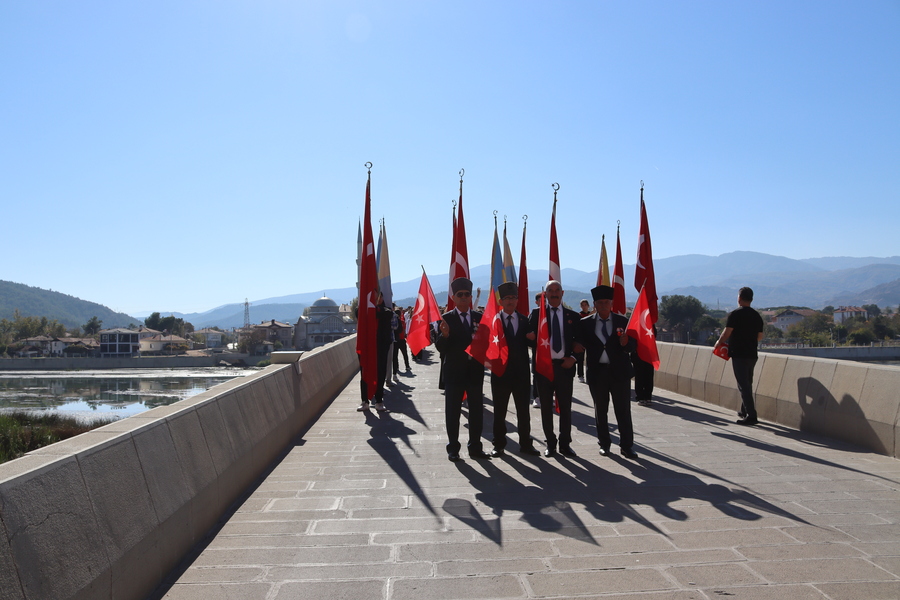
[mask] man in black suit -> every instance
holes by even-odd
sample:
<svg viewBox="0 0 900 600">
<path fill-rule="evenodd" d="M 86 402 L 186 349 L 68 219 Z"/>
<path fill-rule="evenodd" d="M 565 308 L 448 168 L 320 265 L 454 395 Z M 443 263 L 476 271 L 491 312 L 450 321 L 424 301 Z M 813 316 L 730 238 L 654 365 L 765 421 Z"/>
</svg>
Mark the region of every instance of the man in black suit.
<svg viewBox="0 0 900 600">
<path fill-rule="evenodd" d="M 531 433 L 529 406 L 530 378 L 530 362 L 528 353 L 529 341 L 526 336 L 530 332 L 528 318 L 516 311 L 518 300 L 518 287 L 515 282 L 502 283 L 498 288 L 502 310 L 499 314 L 504 329 L 508 353 L 506 367 L 502 376 L 491 373 L 491 393 L 494 407 L 493 446 L 492 457 L 502 456 L 507 442 L 507 428 L 506 417 L 511 394 L 515 404 L 517 428 L 521 454 L 540 455 L 539 451 L 534 448 Z"/>
<path fill-rule="evenodd" d="M 637 456 L 633 449 L 634 437 L 630 403 L 631 379 L 633 371 L 629 353 L 636 349 L 636 341 L 626 334 L 628 322 L 625 317 L 611 312 L 613 297 L 613 287 L 599 286 L 591 290 L 596 313 L 581 319 L 578 339 L 585 348 L 587 380 L 595 407 L 595 419 L 601 456 L 608 456 L 611 443 L 608 420 L 608 410 L 611 395 L 618 428 L 621 455 L 635 460 Z"/>
<path fill-rule="evenodd" d="M 574 378 L 576 369 L 575 352 L 580 349 L 575 340 L 580 317 L 578 313 L 562 306 L 564 291 L 560 282 L 551 279 L 546 286 L 545 293 L 547 305 L 546 312 L 547 321 L 543 326 L 548 328 L 554 377 L 552 381 L 539 373 L 535 374 L 539 394 L 542 423 L 547 445 L 544 456 L 552 456 L 556 451 L 558 442 L 560 453 L 571 458 L 576 455 L 571 446 L 571 433 L 572 423 L 571 408 Z M 537 338 L 540 308 L 535 308 L 530 315 L 530 332 L 527 337 L 533 341 Z M 554 393 L 558 402 L 560 414 L 559 437 L 555 436 L 553 423 L 554 405 Z"/>
<path fill-rule="evenodd" d="M 483 365 L 466 352 L 483 314 L 472 310 L 472 282 L 466 278 L 457 278 L 450 284 L 456 308 L 443 314 L 440 324 L 440 334 L 434 345 L 443 354 L 442 371 L 445 394 L 445 419 L 449 441 L 447 445 L 448 460 L 458 461 L 461 447 L 459 440 L 459 424 L 464 396 L 468 403 L 469 415 L 469 437 L 467 448 L 469 456 L 473 458 L 490 458 L 483 450 L 481 439 L 483 424 L 483 388 L 484 370 Z"/>
</svg>

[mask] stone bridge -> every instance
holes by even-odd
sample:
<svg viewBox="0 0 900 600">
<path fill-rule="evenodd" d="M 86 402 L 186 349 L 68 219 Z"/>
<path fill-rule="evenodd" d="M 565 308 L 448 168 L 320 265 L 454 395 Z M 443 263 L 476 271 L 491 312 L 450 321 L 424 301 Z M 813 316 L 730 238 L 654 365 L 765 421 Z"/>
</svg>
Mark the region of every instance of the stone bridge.
<svg viewBox="0 0 900 600">
<path fill-rule="evenodd" d="M 729 368 L 705 348 L 660 343 L 663 362 L 652 407 L 633 405 L 638 461 L 599 457 L 588 387 L 576 382 L 573 417 L 575 458 L 519 456 L 515 433 L 503 459 L 449 463 L 444 448 L 443 402 L 435 357 L 428 353 L 385 394 L 390 413 L 357 413 L 355 336 L 251 376 L 220 385 L 199 396 L 135 416 L 0 465 L 0 600 L 92 598 L 113 599 L 443 599 L 610 598 L 686 600 L 728 597 L 764 599 L 900 599 L 900 462 L 895 460 L 900 368 L 764 354 L 756 373 L 762 425 L 753 429 L 734 425 L 737 395 Z M 485 431 L 490 438 L 491 405 L 486 401 Z"/>
</svg>

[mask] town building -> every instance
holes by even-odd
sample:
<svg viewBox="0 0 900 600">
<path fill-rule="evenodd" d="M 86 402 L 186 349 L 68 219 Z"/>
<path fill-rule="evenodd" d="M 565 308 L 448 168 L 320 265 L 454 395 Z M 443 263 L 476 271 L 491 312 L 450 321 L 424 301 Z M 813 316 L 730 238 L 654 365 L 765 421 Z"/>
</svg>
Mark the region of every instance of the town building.
<svg viewBox="0 0 900 600">
<path fill-rule="evenodd" d="M 801 322 L 807 317 L 818 314 L 818 311 L 807 309 L 786 309 L 775 316 L 769 323 L 783 332 L 786 332 L 789 327 Z"/>
<path fill-rule="evenodd" d="M 137 331 L 124 328 L 100 330 L 100 357 L 116 357 L 135 356 L 139 354 L 140 350 L 140 346 L 139 335 Z"/>
<path fill-rule="evenodd" d="M 191 345 L 189 341 L 179 336 L 158 334 L 154 336 L 144 338 L 139 340 L 140 350 L 142 354 L 177 354 L 190 349 Z"/>
<path fill-rule="evenodd" d="M 205 328 L 193 332 L 194 339 L 198 339 L 197 336 L 202 336 L 201 340 L 204 342 L 207 348 L 218 348 L 224 346 L 224 332 L 215 329 Z"/>
<path fill-rule="evenodd" d="M 300 316 L 294 328 L 294 334 L 293 347 L 299 350 L 309 350 L 346 337 L 356 332 L 357 321 L 352 317 L 352 311 L 349 305 L 338 305 L 335 301 L 324 296 L 312 304 L 308 309 L 305 315 Z"/>
<path fill-rule="evenodd" d="M 860 307 L 846 306 L 840 306 L 834 310 L 834 322 L 837 324 L 841 324 L 850 319 L 856 317 L 861 317 L 865 320 L 868 319 L 868 314 L 866 310 Z"/>
</svg>

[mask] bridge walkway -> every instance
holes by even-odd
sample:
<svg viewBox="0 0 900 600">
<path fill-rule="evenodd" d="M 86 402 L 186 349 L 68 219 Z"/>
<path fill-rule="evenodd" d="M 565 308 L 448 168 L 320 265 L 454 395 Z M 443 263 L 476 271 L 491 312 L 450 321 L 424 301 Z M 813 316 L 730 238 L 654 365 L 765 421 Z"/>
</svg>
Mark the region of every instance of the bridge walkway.
<svg viewBox="0 0 900 600">
<path fill-rule="evenodd" d="M 170 600 L 382 599 L 387 600 L 598 598 L 671 600 L 754 599 L 900 599 L 900 461 L 844 443 L 766 423 L 752 429 L 735 425 L 733 412 L 658 388 L 652 407 L 633 405 L 638 461 L 599 457 L 588 387 L 575 381 L 574 458 L 518 456 L 515 434 L 501 460 L 448 462 L 444 447 L 443 400 L 435 357 L 426 350 L 425 359 L 385 394 L 389 414 L 358 413 L 358 379 L 349 385 L 222 525 L 181 567 L 155 597 Z M 533 430 L 540 435 L 539 411 L 531 408 Z M 487 399 L 485 432 L 490 432 L 492 413 Z"/>
</svg>

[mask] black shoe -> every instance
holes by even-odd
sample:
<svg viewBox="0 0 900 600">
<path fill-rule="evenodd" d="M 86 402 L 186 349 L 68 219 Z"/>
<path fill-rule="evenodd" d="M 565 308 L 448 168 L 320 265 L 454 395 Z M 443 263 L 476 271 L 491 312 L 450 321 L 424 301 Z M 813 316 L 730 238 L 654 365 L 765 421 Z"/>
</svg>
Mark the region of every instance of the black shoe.
<svg viewBox="0 0 900 600">
<path fill-rule="evenodd" d="M 503 456 L 505 451 L 501 448 L 496 448 L 491 451 L 490 456 L 492 458 L 498 458 Z"/>
<path fill-rule="evenodd" d="M 529 447 L 524 447 L 520 448 L 520 453 L 535 456 L 539 456 L 541 452 L 532 446 L 527 446 Z"/>
<path fill-rule="evenodd" d="M 469 451 L 469 457 L 473 459 L 490 459 L 491 455 L 479 450 L 479 451 Z"/>
<path fill-rule="evenodd" d="M 758 420 L 749 418 L 748 417 L 736 420 L 736 424 L 747 426 L 754 426 L 758 424 Z"/>
<path fill-rule="evenodd" d="M 577 455 L 571 447 L 562 447 L 561 449 L 560 447 L 560 452 L 563 456 L 568 457 L 576 457 Z"/>
<path fill-rule="evenodd" d="M 599 454 L 604 457 L 609 457 L 610 453 L 609 448 L 601 447 L 599 451 Z"/>
<path fill-rule="evenodd" d="M 622 456 L 629 459 L 636 460 L 638 457 L 637 453 L 633 451 L 633 450 L 629 448 L 629 449 L 622 448 L 620 452 Z"/>
<path fill-rule="evenodd" d="M 554 455 L 556 451 L 555 448 L 546 448 L 543 453 L 545 457 L 550 457 Z"/>
<path fill-rule="evenodd" d="M 460 457 L 458 453 L 449 453 L 448 456 L 448 460 L 452 461 L 450 462 L 455 462 L 460 460 Z"/>
</svg>

